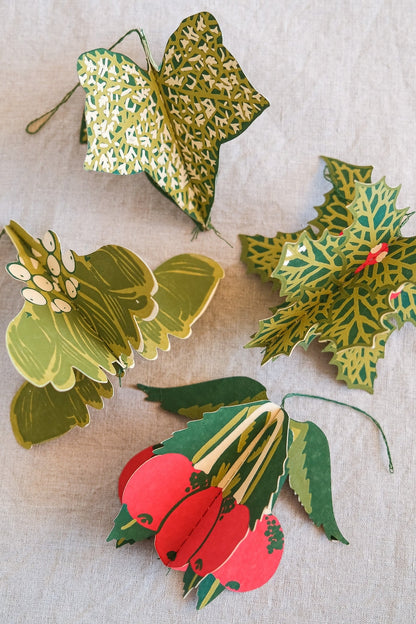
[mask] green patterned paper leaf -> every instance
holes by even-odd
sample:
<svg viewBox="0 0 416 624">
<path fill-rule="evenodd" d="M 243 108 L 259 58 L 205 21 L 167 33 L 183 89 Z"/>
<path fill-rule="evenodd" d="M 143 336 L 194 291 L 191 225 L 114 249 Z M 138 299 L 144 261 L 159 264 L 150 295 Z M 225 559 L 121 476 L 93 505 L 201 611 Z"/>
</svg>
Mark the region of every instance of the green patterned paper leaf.
<svg viewBox="0 0 416 624">
<path fill-rule="evenodd" d="M 213 574 L 210 574 L 205 577 L 202 580 L 199 584 L 197 590 L 197 595 L 198 599 L 197 606 L 197 610 L 199 610 L 206 606 L 216 598 L 220 595 L 225 588 Z"/>
<path fill-rule="evenodd" d="M 287 467 L 290 486 L 298 496 L 299 500 L 311 519 L 318 527 L 322 525 L 326 535 L 330 539 L 348 543 L 339 530 L 334 515 L 332 502 L 331 483 L 330 460 L 328 443 L 326 437 L 320 428 L 312 422 L 297 422 L 290 418 L 290 428 L 294 435 L 293 441 L 289 449 Z"/>
<path fill-rule="evenodd" d="M 154 272 L 159 288 L 154 298 L 160 308 L 156 317 L 149 321 L 142 321 L 136 319 L 143 336 L 143 345 L 139 352 L 145 359 L 156 359 L 158 349 L 166 351 L 170 349 L 169 334 L 179 338 L 187 338 L 191 333 L 191 326 L 204 312 L 214 294 L 220 279 L 225 275 L 220 265 L 210 258 L 193 254 L 183 254 L 170 259 L 158 267 Z"/>
<path fill-rule="evenodd" d="M 332 189 L 325 194 L 325 200 L 323 204 L 315 208 L 318 214 L 316 218 L 310 221 L 309 225 L 315 227 L 318 231 L 318 236 L 322 235 L 323 232 L 326 228 L 332 235 L 338 235 L 345 229 L 351 225 L 353 218 L 348 206 L 354 198 L 355 192 L 355 182 L 371 183 L 372 166 L 359 166 L 347 163 L 333 158 L 323 157 L 326 165 L 324 175 L 327 180 L 333 184 Z"/>
<path fill-rule="evenodd" d="M 390 319 L 395 318 L 399 326 L 407 319 L 416 318 L 415 300 L 409 297 L 407 289 L 416 286 L 416 237 L 401 237 L 400 228 L 408 212 L 396 208 L 398 189 L 389 188 L 383 178 L 379 183 L 369 184 L 356 182 L 354 199 L 348 207 L 353 219 L 350 225 L 337 237 L 327 230 L 317 239 L 304 232 L 296 243 L 285 243 L 276 268 L 272 274 L 282 285 L 280 294 L 287 297 L 286 302 L 276 308 L 272 317 L 260 322 L 259 329 L 247 346 L 264 348 L 263 363 L 282 354 L 289 355 L 297 343 L 307 347 L 315 337 L 331 345 L 327 348 L 334 354 L 331 361 L 339 367 L 339 378 L 344 379 L 350 387 L 358 387 L 371 391 L 375 374 L 375 363 L 382 354 L 385 341 L 392 330 Z"/>
<path fill-rule="evenodd" d="M 265 237 L 261 235 L 256 235 L 252 236 L 239 234 L 242 246 L 241 259 L 246 265 L 248 272 L 258 274 L 263 282 L 271 281 L 276 289 L 278 286 L 278 281 L 272 277 L 272 274 L 282 251 L 283 247 L 286 242 L 296 242 L 304 230 L 293 233 L 285 233 L 277 232 L 276 237 Z M 309 227 L 305 230 L 312 238 L 314 235 L 313 230 Z"/>
<path fill-rule="evenodd" d="M 145 171 L 161 189 L 168 196 L 204 230 L 209 226 L 211 208 L 213 203 L 220 145 L 241 133 L 268 106 L 268 102 L 248 82 L 236 60 L 223 45 L 221 31 L 214 17 L 208 13 L 202 12 L 184 19 L 168 41 L 160 68 L 152 61 L 144 35 L 140 34 L 148 61 L 148 70 L 141 69 L 129 58 L 121 54 L 100 48 L 81 55 L 78 61 L 79 80 L 86 93 L 86 120 L 88 136 L 88 150 L 84 168 L 119 174 L 129 174 Z"/>
<path fill-rule="evenodd" d="M 203 578 L 193 571 L 192 567 L 189 564 L 184 574 L 183 581 L 183 597 L 186 597 L 192 589 L 196 588 Z"/>
<path fill-rule="evenodd" d="M 74 368 L 97 381 L 103 382 L 107 380 L 104 370 L 116 374 L 113 362 L 118 361 L 121 366 L 132 365 L 132 348 L 142 348 L 142 337 L 136 319 L 151 319 L 157 312 L 157 305 L 153 297 L 157 287 L 154 275 L 143 261 L 127 249 L 108 245 L 87 256 L 79 256 L 73 252 L 62 252 L 57 236 L 49 230 L 41 241 L 30 236 L 17 224 L 12 222 L 5 229 L 18 251 L 18 261 L 7 265 L 8 272 L 15 278 L 26 283 L 21 293 L 26 300 L 22 311 L 10 324 L 7 331 L 7 346 L 13 362 L 21 374 L 34 385 L 41 386 L 51 383 L 58 390 L 69 390 L 75 382 Z"/>
<path fill-rule="evenodd" d="M 374 345 L 368 346 L 351 347 L 343 350 L 338 351 L 333 343 L 329 342 L 323 350 L 334 354 L 329 363 L 337 366 L 338 370 L 337 379 L 344 381 L 348 387 L 361 389 L 373 394 L 373 387 L 374 381 L 377 375 L 376 370 L 377 360 L 384 357 L 385 343 L 391 332 L 395 328 L 391 328 L 383 333 L 377 334 L 374 339 Z"/>
<path fill-rule="evenodd" d="M 155 535 L 155 532 L 145 527 L 132 518 L 128 512 L 126 505 L 122 505 L 120 512 L 114 521 L 114 526 L 107 538 L 107 541 L 116 540 L 116 548 L 120 547 L 126 544 L 132 544 L 136 542 L 141 541 Z"/>
<path fill-rule="evenodd" d="M 210 485 L 217 485 L 223 489 L 223 497 L 232 494 L 238 503 L 245 504 L 250 512 L 250 527 L 252 528 L 270 503 L 274 493 L 278 490 L 280 478 L 284 473 L 284 468 L 287 456 L 288 436 L 288 416 L 282 409 L 272 403 L 261 401 L 244 405 L 223 407 L 215 412 L 205 414 L 202 419 L 189 422 L 186 429 L 175 432 L 170 439 L 164 441 L 162 447 L 156 450 L 154 454 L 179 453 L 190 459 L 196 468 L 208 475 Z"/>
<path fill-rule="evenodd" d="M 228 377 L 189 385 L 167 388 L 146 386 L 142 384 L 137 384 L 138 388 L 147 394 L 146 401 L 160 402 L 162 409 L 185 416 L 193 420 L 202 418 L 203 413 L 217 411 L 220 407 L 254 402 L 267 399 L 265 387 L 257 381 L 247 377 Z"/>
<path fill-rule="evenodd" d="M 73 388 L 65 392 L 56 391 L 50 383 L 40 389 L 26 381 L 17 392 L 12 402 L 10 411 L 12 428 L 17 441 L 25 448 L 30 448 L 31 446 L 59 436 L 69 431 L 75 426 L 84 427 L 89 423 L 88 404 L 98 410 L 103 407 L 102 397 L 109 398 L 114 394 L 111 382 L 99 383 L 87 378 L 76 370 L 75 375 L 76 380 Z"/>
</svg>

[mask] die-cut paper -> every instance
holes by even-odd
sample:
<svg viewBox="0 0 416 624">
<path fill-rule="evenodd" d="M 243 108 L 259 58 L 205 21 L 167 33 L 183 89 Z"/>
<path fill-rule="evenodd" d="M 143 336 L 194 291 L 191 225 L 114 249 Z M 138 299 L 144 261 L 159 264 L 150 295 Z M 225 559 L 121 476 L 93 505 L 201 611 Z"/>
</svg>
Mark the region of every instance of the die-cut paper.
<svg viewBox="0 0 416 624">
<path fill-rule="evenodd" d="M 80 141 L 89 143 L 84 165 L 86 169 L 124 175 L 145 172 L 151 182 L 189 216 L 200 230 L 213 229 L 210 217 L 214 196 L 220 146 L 243 132 L 270 103 L 252 87 L 236 60 L 223 44 L 221 30 L 216 20 L 210 13 L 201 12 L 184 19 L 168 40 L 161 65 L 157 65 L 152 57 L 143 31 L 132 29 L 109 49 L 100 48 L 83 53 L 78 60 L 78 71 L 80 83 L 86 93 L 85 114 L 81 123 Z M 147 69 L 143 69 L 125 55 L 112 51 L 127 35 L 134 32 L 139 35 L 148 63 Z M 28 133 L 36 133 L 75 91 L 77 84 L 55 108 L 27 125 Z"/>
<path fill-rule="evenodd" d="M 58 237 L 49 230 L 42 240 L 33 238 L 14 221 L 4 228 L 18 251 L 18 260 L 6 266 L 11 277 L 26 283 L 21 292 L 25 300 L 23 308 L 7 329 L 6 342 L 12 362 L 27 381 L 17 393 L 11 411 L 13 428 L 24 447 L 54 437 L 78 424 L 83 427 L 88 421 L 87 404 L 102 407 L 101 396 L 111 396 L 107 374 L 117 374 L 134 365 L 133 350 L 137 350 L 145 359 L 156 359 L 158 349 L 167 351 L 170 347 L 169 334 L 184 339 L 191 334 L 191 326 L 207 307 L 223 274 L 222 268 L 210 258 L 192 254 L 183 254 L 169 259 L 153 272 L 137 255 L 122 247 L 109 244 L 88 255 L 80 256 L 72 251 L 62 252 Z"/>
<path fill-rule="evenodd" d="M 258 273 L 263 280 L 273 280 L 287 300 L 273 310 L 273 316 L 260 322 L 258 331 L 246 347 L 261 347 L 265 351 L 262 364 L 283 354 L 289 355 L 298 343 L 306 349 L 314 338 L 326 343 L 325 350 L 334 354 L 330 362 L 338 367 L 338 379 L 344 380 L 350 388 L 359 388 L 372 392 L 377 360 L 384 355 L 385 342 L 396 326 L 401 327 L 405 321 L 416 323 L 415 291 L 416 249 L 415 237 L 402 237 L 400 229 L 409 216 L 407 209 L 397 209 L 396 204 L 399 188 L 390 188 L 383 179 L 376 183 L 370 183 L 371 168 L 351 165 L 327 158 L 327 176 L 335 186 L 327 193 L 325 203 L 318 208 L 318 217 L 311 221 L 305 231 L 287 235 L 279 233 L 273 238 L 241 236 L 243 247 L 242 258 L 251 272 Z"/>
<path fill-rule="evenodd" d="M 225 589 L 240 592 L 257 588 L 269 580 L 280 563 L 284 541 L 282 529 L 272 509 L 286 479 L 311 519 L 318 526 L 322 526 L 329 539 L 348 543 L 338 528 L 334 515 L 332 501 L 329 447 L 324 432 L 312 422 L 299 422 L 289 418 L 283 407 L 287 394 L 280 407 L 268 400 L 264 386 L 250 378 L 236 377 L 171 388 L 137 386 L 147 394 L 147 400 L 160 402 L 164 409 L 196 419 L 161 444 L 142 450 L 126 464 L 119 478 L 119 495 L 122 507 L 107 541 L 115 540 L 118 547 L 155 536 L 155 549 L 165 565 L 184 572 L 184 596 L 196 587 L 198 594 L 198 609 L 208 604 Z M 392 467 L 388 446 L 379 424 L 371 417 L 382 433 Z M 246 403 L 236 404 L 239 395 Z"/>
</svg>

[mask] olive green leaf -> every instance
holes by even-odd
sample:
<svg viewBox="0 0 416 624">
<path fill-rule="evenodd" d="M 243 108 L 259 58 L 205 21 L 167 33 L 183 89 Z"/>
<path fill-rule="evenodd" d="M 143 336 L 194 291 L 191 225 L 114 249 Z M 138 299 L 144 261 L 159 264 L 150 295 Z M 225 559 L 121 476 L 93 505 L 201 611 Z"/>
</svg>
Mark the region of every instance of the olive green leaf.
<svg viewBox="0 0 416 624">
<path fill-rule="evenodd" d="M 125 248 L 108 245 L 87 256 L 79 256 L 74 252 L 62 252 L 57 236 L 50 230 L 41 241 L 32 237 L 15 222 L 5 228 L 18 251 L 18 260 L 7 265 L 8 274 L 25 283 L 22 293 L 25 302 L 22 310 L 9 325 L 6 338 L 7 347 L 13 363 L 28 382 L 17 394 L 12 407 L 12 422 L 18 442 L 28 445 L 60 435 L 79 423 L 88 424 L 88 413 L 85 406 L 92 393 L 106 393 L 107 373 L 121 375 L 124 370 L 134 365 L 133 348 L 148 360 L 157 357 L 157 349 L 169 350 L 169 334 L 186 339 L 191 333 L 191 327 L 207 307 L 223 274 L 222 268 L 210 258 L 189 254 L 174 257 L 163 264 L 153 273 L 141 259 Z M 58 409 L 63 418 L 55 416 Z M 43 411 L 43 421 L 41 417 L 40 405 Z"/>
<path fill-rule="evenodd" d="M 21 374 L 34 385 L 41 386 L 51 383 L 57 390 L 67 390 L 75 384 L 74 368 L 96 381 L 107 382 L 103 369 L 115 375 L 114 361 L 124 366 L 132 363 L 132 347 L 139 350 L 142 346 L 142 337 L 136 319 L 151 319 L 157 312 L 157 305 L 153 297 L 158 285 L 153 274 L 144 262 L 133 253 L 121 247 L 108 245 L 87 256 L 79 256 L 73 252 L 62 252 L 57 236 L 49 230 L 41 241 L 30 236 L 17 224 L 12 222 L 5 229 L 18 251 L 18 261 L 7 265 L 8 272 L 15 278 L 26 283 L 21 292 L 26 301 L 21 312 L 8 326 L 6 342 L 11 359 Z"/>
<path fill-rule="evenodd" d="M 166 351 L 170 349 L 169 334 L 179 338 L 187 338 L 191 333 L 193 323 L 202 315 L 212 298 L 220 280 L 224 275 L 223 270 L 219 264 L 210 258 L 193 254 L 184 254 L 171 258 L 155 269 L 154 274 L 158 284 L 158 290 L 153 297 L 158 305 L 158 314 L 154 319 L 141 321 L 136 318 L 143 337 L 143 344 L 140 349 L 140 355 L 147 359 L 156 359 L 158 349 Z"/>
<path fill-rule="evenodd" d="M 284 473 L 284 468 L 287 456 L 288 436 L 288 418 L 285 412 L 272 403 L 261 401 L 242 405 L 222 407 L 215 412 L 207 413 L 199 420 L 189 422 L 186 429 L 175 432 L 172 437 L 164 441 L 162 447 L 156 450 L 154 454 L 179 453 L 190 459 L 196 468 L 208 475 L 209 484 L 221 487 L 223 491 L 223 496 L 233 495 L 237 503 L 245 504 L 250 511 L 250 525 L 252 529 L 271 501 L 273 494 L 278 490 L 280 479 Z"/>
<path fill-rule="evenodd" d="M 143 32 L 139 33 L 148 62 L 147 70 L 142 69 L 126 56 L 102 48 L 83 53 L 78 60 L 79 80 L 86 93 L 85 113 L 88 137 L 88 150 L 84 167 L 89 169 L 125 175 L 145 171 L 155 184 L 203 229 L 209 228 L 211 207 L 213 203 L 220 145 L 241 133 L 268 105 L 267 100 L 253 89 L 235 59 L 222 44 L 222 34 L 216 19 L 208 13 L 202 12 L 184 19 L 168 41 L 161 66 L 157 66 L 151 56 Z"/>
<path fill-rule="evenodd" d="M 25 448 L 30 448 L 31 446 L 62 435 L 76 426 L 83 427 L 89 423 L 88 404 L 98 410 L 103 407 L 102 397 L 109 398 L 114 394 L 111 382 L 99 383 L 90 379 L 79 372 L 75 370 L 75 384 L 71 389 L 65 392 L 58 391 L 50 384 L 40 388 L 28 382 L 24 383 L 14 396 L 11 406 L 10 412 L 12 428 L 17 441 Z"/>
<path fill-rule="evenodd" d="M 290 486 L 298 496 L 300 502 L 311 519 L 318 527 L 322 526 L 328 539 L 338 540 L 348 545 L 348 543 L 339 530 L 334 516 L 331 489 L 331 479 L 329 446 L 325 435 L 319 427 L 311 422 L 300 422 L 290 419 L 290 428 L 293 433 L 293 441 L 288 450 L 287 468 Z"/>
<path fill-rule="evenodd" d="M 147 394 L 146 401 L 159 402 L 162 408 L 170 412 L 185 416 L 193 420 L 201 419 L 205 412 L 217 411 L 220 407 L 254 402 L 267 399 L 265 387 L 254 379 L 239 376 L 235 377 L 221 378 L 193 384 L 168 388 L 147 386 L 143 384 L 137 384 L 138 388 Z"/>
</svg>

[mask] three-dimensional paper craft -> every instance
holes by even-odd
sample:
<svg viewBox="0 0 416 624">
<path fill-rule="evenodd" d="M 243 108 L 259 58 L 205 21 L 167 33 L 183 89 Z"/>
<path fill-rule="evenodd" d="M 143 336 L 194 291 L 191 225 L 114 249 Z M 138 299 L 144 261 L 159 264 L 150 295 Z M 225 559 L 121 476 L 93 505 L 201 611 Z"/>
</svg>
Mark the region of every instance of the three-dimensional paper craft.
<svg viewBox="0 0 416 624">
<path fill-rule="evenodd" d="M 133 349 L 146 359 L 155 359 L 159 349 L 167 351 L 170 347 L 169 334 L 181 338 L 187 338 L 191 333 L 191 326 L 207 307 L 223 274 L 222 267 L 208 257 L 192 254 L 183 254 L 167 260 L 153 272 L 142 259 L 123 247 L 107 245 L 88 255 L 80 256 L 71 250 L 63 252 L 57 236 L 49 230 L 41 241 L 34 238 L 15 222 L 4 228 L 18 251 L 18 260 L 7 265 L 7 270 L 12 277 L 25 283 L 22 293 L 25 300 L 22 310 L 8 326 L 6 340 L 8 351 L 14 365 L 27 381 L 18 391 L 12 403 L 11 414 L 13 430 L 19 442 L 26 447 L 62 434 L 76 425 L 83 426 L 89 422 L 87 404 L 100 408 L 104 397 L 112 396 L 112 387 L 107 378 L 107 373 L 119 375 L 134 364 Z"/>
<path fill-rule="evenodd" d="M 396 204 L 399 188 L 390 188 L 383 179 L 376 183 L 370 183 L 372 168 L 352 165 L 334 159 L 324 158 L 327 165 L 326 176 L 334 186 L 326 195 L 324 204 L 317 208 L 318 216 L 310 222 L 305 230 L 290 234 L 278 233 L 274 238 L 241 235 L 242 257 L 250 272 L 257 273 L 263 281 L 272 281 L 286 301 L 274 309 L 271 317 L 260 322 L 259 329 L 246 347 L 261 347 L 265 351 L 262 364 L 283 354 L 289 355 L 298 344 L 306 349 L 314 339 L 327 343 L 324 350 L 333 353 L 331 361 L 339 369 L 337 378 L 346 382 L 349 387 L 373 391 L 377 360 L 383 356 L 386 341 L 396 327 L 400 328 L 407 320 L 416 325 L 416 237 L 402 237 L 400 229 L 410 216 L 407 209 L 397 209 Z"/>
<path fill-rule="evenodd" d="M 84 53 L 78 59 L 78 70 L 80 82 L 86 93 L 85 117 L 88 142 L 88 150 L 84 167 L 88 169 L 125 175 L 145 171 L 155 185 L 159 188 L 203 230 L 209 228 L 211 207 L 213 203 L 220 145 L 241 133 L 268 105 L 267 100 L 254 89 L 245 76 L 236 60 L 222 44 L 222 34 L 216 19 L 206 11 L 185 18 L 168 40 L 161 65 L 157 65 L 153 59 L 143 32 L 139 32 L 148 63 L 146 71 L 124 55 L 101 48 Z"/>
<path fill-rule="evenodd" d="M 123 505 L 107 541 L 115 539 L 117 547 L 155 536 L 155 549 L 165 565 L 184 572 L 184 596 L 194 587 L 198 592 L 198 609 L 209 603 L 225 589 L 240 592 L 257 588 L 269 580 L 279 565 L 283 550 L 283 533 L 278 521 L 271 511 L 286 479 L 312 521 L 323 528 L 327 537 L 348 544 L 336 524 L 332 502 L 329 446 L 324 432 L 312 422 L 299 422 L 289 418 L 282 406 L 278 406 L 268 400 L 265 388 L 256 381 L 242 376 L 172 388 L 137 386 L 147 394 L 147 400 L 160 402 L 164 409 L 196 419 L 161 444 L 148 448 L 134 456 L 124 467 L 119 480 L 119 497 Z"/>
<path fill-rule="evenodd" d="M 81 123 L 80 141 L 89 143 L 84 165 L 86 169 L 124 175 L 145 172 L 151 182 L 191 218 L 200 230 L 213 229 L 210 217 L 214 196 L 220 146 L 243 132 L 270 103 L 252 87 L 236 60 L 223 45 L 221 30 L 215 18 L 207 12 L 201 12 L 184 19 L 168 40 L 161 65 L 157 65 L 152 57 L 143 31 L 132 29 L 109 49 L 99 48 L 82 54 L 78 60 L 79 81 L 86 93 L 85 114 Z M 145 71 L 127 56 L 111 51 L 131 32 L 138 32 L 149 65 Z M 28 133 L 36 133 L 71 96 L 78 84 L 63 99 L 55 108 L 27 125 Z"/>
</svg>

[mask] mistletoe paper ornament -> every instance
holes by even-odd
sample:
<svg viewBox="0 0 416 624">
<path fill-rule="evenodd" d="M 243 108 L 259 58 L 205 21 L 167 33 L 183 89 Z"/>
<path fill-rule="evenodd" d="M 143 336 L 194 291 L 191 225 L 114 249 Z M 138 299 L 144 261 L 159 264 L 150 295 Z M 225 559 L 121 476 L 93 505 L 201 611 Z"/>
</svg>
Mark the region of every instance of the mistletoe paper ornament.
<svg viewBox="0 0 416 624">
<path fill-rule="evenodd" d="M 223 274 L 221 267 L 210 258 L 192 254 L 184 254 L 172 258 L 153 271 L 134 253 L 120 246 L 107 245 L 88 255 L 80 256 L 72 251 L 62 251 L 57 235 L 49 230 L 41 241 L 34 238 L 15 222 L 4 228 L 18 251 L 18 260 L 7 265 L 7 270 L 12 277 L 26 284 L 22 291 L 25 302 L 20 314 L 7 326 L 6 344 L 13 364 L 27 381 L 16 394 L 11 410 L 12 425 L 19 442 L 26 446 L 60 435 L 76 425 L 83 426 L 88 422 L 87 404 L 102 408 L 102 397 L 111 397 L 112 389 L 106 374 L 118 374 L 134 365 L 133 350 L 137 350 L 145 359 L 156 359 L 158 350 L 170 350 L 169 334 L 183 339 L 191 335 L 191 326 L 207 307 Z"/>
<path fill-rule="evenodd" d="M 263 281 L 272 280 L 280 289 L 280 295 L 286 297 L 286 301 L 274 309 L 271 317 L 260 322 L 259 329 L 246 347 L 261 347 L 264 351 L 263 363 L 282 355 L 290 355 L 297 344 L 307 348 L 314 338 L 326 343 L 325 350 L 333 354 L 331 361 L 338 369 L 338 379 L 342 379 L 350 388 L 359 388 L 372 392 L 377 360 L 383 356 L 386 340 L 396 327 L 400 328 L 406 320 L 416 324 L 416 237 L 401 237 L 401 227 L 410 216 L 407 209 L 397 209 L 396 204 L 399 188 L 390 188 L 383 179 L 376 183 L 370 183 L 371 167 L 360 167 L 326 158 L 327 168 L 326 174 L 334 186 L 327 194 L 324 204 L 317 209 L 318 215 L 305 230 L 294 234 L 277 233 L 276 238 L 241 236 L 243 248 L 242 257 L 250 272 L 258 273 Z"/>
<path fill-rule="evenodd" d="M 322 526 L 329 539 L 347 543 L 335 521 L 332 502 L 329 448 L 324 432 L 312 422 L 299 422 L 289 418 L 283 407 L 270 402 L 262 385 L 247 377 L 234 377 L 173 388 L 161 388 L 138 385 L 147 395 L 147 400 L 160 402 L 165 409 L 197 419 L 162 443 L 141 451 L 126 464 L 119 478 L 119 496 L 123 505 L 107 541 L 116 540 L 117 547 L 154 536 L 156 550 L 165 566 L 184 572 L 184 596 L 194 588 L 198 591 L 198 609 L 204 607 L 226 589 L 237 592 L 249 591 L 267 582 L 278 568 L 283 552 L 284 540 L 281 526 L 271 511 L 286 479 L 315 525 Z M 247 403 L 238 404 L 238 395 Z"/>
</svg>

